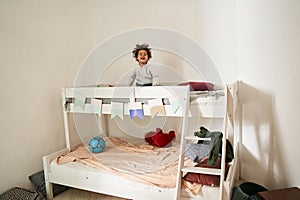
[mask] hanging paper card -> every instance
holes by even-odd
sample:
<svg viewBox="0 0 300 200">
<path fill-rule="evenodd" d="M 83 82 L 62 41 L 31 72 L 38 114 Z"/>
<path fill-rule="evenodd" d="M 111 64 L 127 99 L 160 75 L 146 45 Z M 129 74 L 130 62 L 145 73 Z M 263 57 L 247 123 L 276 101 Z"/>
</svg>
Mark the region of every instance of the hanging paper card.
<svg viewBox="0 0 300 200">
<path fill-rule="evenodd" d="M 75 106 L 80 106 L 83 111 L 85 107 L 85 103 L 86 97 L 84 95 L 77 93 L 75 95 L 75 99 L 74 106 L 77 107 Z"/>
<path fill-rule="evenodd" d="M 165 115 L 165 110 L 161 99 L 157 98 L 156 99 L 150 100 L 149 99 L 148 104 L 150 109 L 150 113 L 153 118 L 157 113 L 163 114 L 161 115 Z"/>
<path fill-rule="evenodd" d="M 98 99 L 96 99 L 92 98 L 91 101 L 91 112 L 94 113 L 98 114 L 99 116 L 101 115 L 102 105 L 102 100 Z"/>
<path fill-rule="evenodd" d="M 130 102 L 129 104 L 128 102 L 128 107 L 131 120 L 132 119 L 137 116 L 138 117 L 141 119 L 144 119 L 143 110 L 142 103 L 140 102 Z"/>
<path fill-rule="evenodd" d="M 173 112 L 176 113 L 181 105 L 181 101 L 177 98 L 172 98 L 168 99 L 170 100 L 171 107 Z"/>
<path fill-rule="evenodd" d="M 123 119 L 124 107 L 123 103 L 119 102 L 111 102 L 111 118 L 112 120 L 115 116 L 119 116 L 122 120 Z"/>
</svg>

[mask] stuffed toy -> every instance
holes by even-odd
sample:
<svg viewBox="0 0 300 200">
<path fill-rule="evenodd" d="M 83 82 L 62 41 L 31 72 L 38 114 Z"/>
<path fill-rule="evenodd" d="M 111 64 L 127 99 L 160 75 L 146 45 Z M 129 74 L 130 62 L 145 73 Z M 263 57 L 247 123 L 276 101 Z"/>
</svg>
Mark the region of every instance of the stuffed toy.
<svg viewBox="0 0 300 200">
<path fill-rule="evenodd" d="M 151 145 L 160 147 L 164 147 L 170 143 L 175 137 L 176 136 L 175 131 L 172 130 L 167 133 L 163 133 L 161 128 L 156 128 L 156 131 L 151 131 L 147 133 L 146 133 L 145 137 L 145 141 Z"/>
</svg>

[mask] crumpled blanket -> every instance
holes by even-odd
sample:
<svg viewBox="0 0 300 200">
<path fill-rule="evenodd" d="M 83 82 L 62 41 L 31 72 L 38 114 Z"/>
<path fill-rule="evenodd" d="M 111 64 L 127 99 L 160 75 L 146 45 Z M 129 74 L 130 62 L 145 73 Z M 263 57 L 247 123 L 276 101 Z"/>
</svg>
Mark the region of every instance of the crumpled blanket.
<svg viewBox="0 0 300 200">
<path fill-rule="evenodd" d="M 63 164 L 69 162 L 80 162 L 95 168 L 105 170 L 111 173 L 136 181 L 161 187 L 171 188 L 176 186 L 177 169 L 178 165 L 179 151 L 179 144 L 174 144 L 167 148 L 160 148 L 145 144 L 138 145 L 116 138 L 109 138 L 107 137 L 103 139 L 106 141 L 106 146 L 103 152 L 96 154 L 90 152 L 87 147 L 81 146 L 65 155 L 63 155 L 57 158 L 57 164 Z M 191 165 L 192 161 L 186 157 L 185 161 L 186 165 Z"/>
<path fill-rule="evenodd" d="M 185 190 L 186 191 L 189 193 L 194 194 L 192 195 L 197 195 L 200 191 L 203 185 L 202 184 L 194 183 L 187 181 L 184 179 L 182 179 L 182 186 Z"/>
</svg>

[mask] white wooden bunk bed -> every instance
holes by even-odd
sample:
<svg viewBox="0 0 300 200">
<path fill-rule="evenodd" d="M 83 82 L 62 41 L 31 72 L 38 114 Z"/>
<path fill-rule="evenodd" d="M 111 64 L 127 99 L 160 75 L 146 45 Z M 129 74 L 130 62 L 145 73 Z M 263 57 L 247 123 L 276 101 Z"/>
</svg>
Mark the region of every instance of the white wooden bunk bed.
<svg viewBox="0 0 300 200">
<path fill-rule="evenodd" d="M 66 142 L 66 148 L 47 156 L 43 156 L 43 162 L 46 188 L 48 199 L 53 199 L 52 183 L 64 185 L 85 190 L 131 199 L 162 199 L 166 200 L 181 199 L 230 199 L 231 191 L 235 182 L 238 178 L 238 145 L 236 124 L 238 109 L 238 82 L 227 86 L 223 91 L 224 95 L 221 102 L 217 102 L 215 97 L 204 104 L 190 99 L 197 94 L 190 92 L 189 86 L 166 86 L 144 87 L 89 87 L 67 88 L 62 88 L 62 105 L 64 118 Z M 114 169 L 108 172 L 104 168 L 100 169 L 84 162 L 68 162 L 64 164 L 58 164 L 57 159 L 78 148 L 81 143 L 86 143 L 86 139 L 78 138 L 78 133 L 72 116 L 76 113 L 97 115 L 105 136 L 110 136 L 108 124 L 109 118 L 107 117 L 111 114 L 112 106 L 109 102 L 118 101 L 124 102 L 124 116 L 128 115 L 128 102 L 143 101 L 143 113 L 146 117 L 150 115 L 150 107 L 144 100 L 156 98 L 166 100 L 163 106 L 165 111 L 164 117 L 172 117 L 181 119 L 180 125 L 176 131 L 176 141 L 172 141 L 172 148 L 178 147 L 176 162 L 175 179 L 175 184 L 172 186 L 162 186 L 154 184 L 150 184 L 146 181 L 140 181 L 140 177 L 136 178 L 128 178 L 125 171 L 121 177 Z M 230 167 L 227 175 L 225 178 L 225 156 L 221 156 L 221 169 L 213 169 L 185 166 L 185 146 L 188 142 L 202 140 L 198 137 L 195 137 L 189 128 L 189 119 L 197 117 L 204 118 L 215 118 L 223 120 L 223 136 L 222 155 L 226 155 L 226 137 L 231 141 L 234 147 L 234 159 L 229 163 Z M 203 191 L 206 187 L 213 194 L 214 198 L 207 197 L 204 191 L 199 194 L 193 195 L 188 193 L 183 189 L 182 184 L 183 176 L 189 172 L 208 174 L 220 176 L 220 187 L 202 186 Z M 102 99 L 100 113 L 91 112 L 91 101 L 94 99 Z M 83 100 L 84 106 L 75 106 L 76 98 Z M 104 155 L 106 148 L 105 146 L 104 152 L 98 154 L 98 156 Z M 174 109 L 176 102 L 178 107 Z M 109 103 L 104 103 L 107 99 Z"/>
</svg>

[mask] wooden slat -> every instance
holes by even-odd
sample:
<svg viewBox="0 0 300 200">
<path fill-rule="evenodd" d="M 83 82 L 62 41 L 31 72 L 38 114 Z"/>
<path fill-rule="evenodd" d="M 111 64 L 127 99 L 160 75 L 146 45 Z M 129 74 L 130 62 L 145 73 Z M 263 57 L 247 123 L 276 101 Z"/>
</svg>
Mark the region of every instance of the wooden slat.
<svg viewBox="0 0 300 200">
<path fill-rule="evenodd" d="M 185 136 L 186 141 L 187 140 L 189 140 L 200 141 L 198 140 L 203 141 L 211 141 L 211 138 L 203 138 L 195 136 Z"/>
<path fill-rule="evenodd" d="M 196 107 L 190 107 L 189 117 L 197 117 L 216 118 L 223 118 L 223 111 L 219 110 L 213 110 L 212 106 L 207 107 L 205 106 L 200 106 Z M 90 113 L 91 107 L 90 109 L 90 104 L 85 104 L 85 108 L 84 110 L 79 106 L 74 106 L 74 103 L 70 103 L 68 112 L 77 113 Z M 164 105 L 164 107 L 166 112 L 166 116 L 182 116 L 182 112 L 180 107 L 174 114 L 174 112 L 171 105 Z M 102 114 L 110 114 L 111 112 L 111 104 L 102 104 Z M 147 105 L 143 105 L 144 115 L 150 115 L 149 106 Z M 128 115 L 128 108 L 127 103 L 124 103 L 124 115 Z M 192 111 L 194 109 L 200 111 L 202 111 L 197 114 L 190 114 L 192 113 L 196 113 Z"/>
<path fill-rule="evenodd" d="M 89 104 L 85 104 L 84 110 L 79 106 L 74 106 L 74 104 L 72 102 L 69 107 L 69 112 L 74 113 L 89 113 L 93 114 L 95 112 L 91 112 L 91 105 Z M 164 107 L 166 114 L 167 115 L 163 115 L 158 113 L 158 116 L 166 116 L 179 117 L 183 117 L 182 112 L 180 107 L 175 113 L 174 113 L 171 106 L 169 105 L 165 105 Z M 111 114 L 111 104 L 102 104 L 101 114 Z M 149 116 L 151 115 L 149 105 L 143 105 L 143 112 L 144 116 Z M 129 113 L 128 104 L 124 104 L 124 115 L 129 115 Z"/>
<path fill-rule="evenodd" d="M 185 167 L 181 169 L 183 170 L 181 171 L 186 172 L 197 173 L 206 174 L 217 175 L 221 175 L 221 169 L 210 168 L 196 167 Z"/>
<path fill-rule="evenodd" d="M 86 87 L 80 87 L 76 88 L 66 88 L 66 97 L 69 98 L 76 97 L 77 94 L 82 95 L 88 98 L 92 98 L 90 97 L 97 98 L 131 98 L 134 94 L 134 88 L 132 87 L 92 87 L 94 88 Z"/>
</svg>

